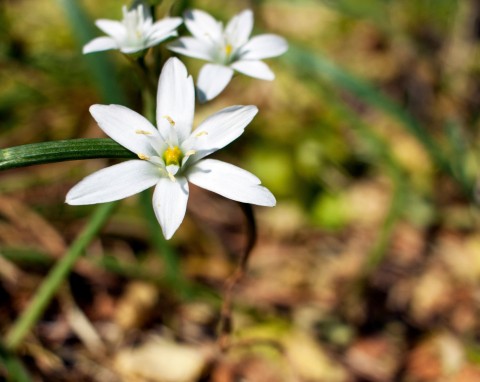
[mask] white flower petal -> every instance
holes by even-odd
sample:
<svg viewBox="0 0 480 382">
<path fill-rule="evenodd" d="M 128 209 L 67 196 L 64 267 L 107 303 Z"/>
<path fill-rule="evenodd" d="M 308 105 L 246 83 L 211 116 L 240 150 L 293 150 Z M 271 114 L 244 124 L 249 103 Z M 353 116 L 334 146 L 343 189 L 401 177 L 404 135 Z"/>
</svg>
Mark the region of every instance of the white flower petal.
<svg viewBox="0 0 480 382">
<path fill-rule="evenodd" d="M 188 75 L 186 67 L 181 61 L 174 57 L 169 59 L 165 64 L 160 75 L 157 96 L 157 125 L 162 124 L 161 119 L 167 118 L 176 130 L 179 140 L 182 141 L 189 136 L 192 128 L 194 113 L 194 87 L 192 77 Z"/>
<path fill-rule="evenodd" d="M 150 34 L 167 34 L 173 31 L 181 25 L 183 21 L 182 18 L 178 17 L 168 17 L 157 21 L 151 25 L 150 30 Z"/>
<path fill-rule="evenodd" d="M 159 35 L 161 34 L 151 36 L 147 41 L 145 44 L 145 48 L 149 48 L 158 44 L 172 37 L 175 37 L 179 34 L 175 31 L 173 31 L 167 34 L 165 34 Z"/>
<path fill-rule="evenodd" d="M 158 21 L 152 24 L 147 33 L 146 36 L 148 40 L 156 40 L 159 42 L 166 39 L 166 38 L 171 36 L 173 31 L 174 33 L 178 26 L 182 24 L 183 20 L 179 17 L 170 17 Z"/>
<path fill-rule="evenodd" d="M 210 44 L 192 37 L 182 37 L 178 39 L 167 45 L 167 48 L 174 52 L 188 56 L 209 61 L 214 59 L 214 47 Z"/>
<path fill-rule="evenodd" d="M 232 63 L 231 67 L 239 72 L 252 77 L 265 80 L 272 80 L 276 77 L 274 74 L 268 66 L 268 65 L 261 61 L 256 61 L 243 60 Z"/>
<path fill-rule="evenodd" d="M 239 50 L 238 54 L 242 60 L 256 60 L 278 56 L 286 52 L 288 48 L 288 44 L 284 38 L 277 35 L 271 34 L 264 34 L 253 37 Z"/>
<path fill-rule="evenodd" d="M 205 102 L 214 98 L 223 91 L 230 81 L 233 75 L 233 70 L 226 66 L 214 64 L 205 64 L 200 71 L 197 82 L 197 90 L 199 102 Z"/>
<path fill-rule="evenodd" d="M 275 198 L 271 192 L 266 188 L 260 185 L 260 180 L 251 173 L 233 165 L 213 159 L 207 159 L 198 162 L 190 168 L 186 176 L 190 182 L 200 187 L 216 193 L 228 198 L 236 201 L 264 206 L 274 206 L 276 202 Z"/>
<path fill-rule="evenodd" d="M 118 49 L 118 45 L 117 43 L 113 38 L 109 37 L 98 37 L 85 44 L 82 50 L 83 54 L 114 49 Z"/>
<path fill-rule="evenodd" d="M 86 177 L 82 180 L 69 191 L 66 197 L 66 203 L 73 205 L 81 205 L 103 203 L 122 199 L 140 192 L 156 184 L 160 177 L 158 167 L 146 161 L 138 160 L 130 160 L 100 170 Z"/>
<path fill-rule="evenodd" d="M 152 145 L 152 141 L 159 140 L 160 138 L 158 131 L 146 118 L 132 110 L 123 106 L 117 105 L 91 105 L 90 112 L 100 127 L 108 136 L 126 148 L 138 155 L 150 156 L 154 155 L 158 155 Z"/>
<path fill-rule="evenodd" d="M 136 44 L 130 45 L 123 44 L 120 48 L 119 48 L 122 53 L 128 54 L 132 54 L 143 50 L 149 48 L 147 47 L 150 47 L 143 43 L 135 45 Z"/>
<path fill-rule="evenodd" d="M 192 147 L 196 152 L 190 160 L 195 161 L 200 159 L 210 154 L 227 145 L 237 138 L 243 133 L 245 128 L 252 120 L 258 111 L 258 107 L 250 105 L 251 106 L 234 106 L 223 109 L 209 117 L 197 127 L 192 134 L 191 139 L 196 141 L 192 142 Z"/>
<path fill-rule="evenodd" d="M 126 34 L 126 29 L 123 23 L 118 21 L 105 19 L 99 19 L 95 21 L 95 25 L 101 30 L 108 35 L 117 39 L 123 39 Z"/>
<path fill-rule="evenodd" d="M 153 196 L 153 206 L 157 219 L 161 226 L 163 234 L 166 239 L 170 239 L 183 221 L 186 211 L 189 192 L 189 188 L 186 178 L 182 177 L 177 177 L 174 182 L 168 178 L 161 178 L 156 187 Z"/>
<path fill-rule="evenodd" d="M 200 10 L 189 10 L 184 13 L 184 21 L 187 28 L 192 34 L 195 37 L 200 40 L 213 43 L 218 43 L 222 40 L 222 36 L 223 32 L 222 24 L 213 18 L 212 16 L 205 12 Z"/>
<path fill-rule="evenodd" d="M 239 47 L 247 42 L 253 28 L 253 12 L 248 9 L 241 12 L 232 18 L 227 25 L 225 29 L 225 33 L 229 42 L 235 47 Z"/>
</svg>

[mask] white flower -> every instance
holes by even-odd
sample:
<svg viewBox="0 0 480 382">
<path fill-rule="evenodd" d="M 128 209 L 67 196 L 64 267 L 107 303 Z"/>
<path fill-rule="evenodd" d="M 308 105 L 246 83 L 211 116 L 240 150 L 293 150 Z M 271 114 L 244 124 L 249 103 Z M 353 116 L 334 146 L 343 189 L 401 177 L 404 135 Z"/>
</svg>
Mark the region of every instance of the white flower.
<svg viewBox="0 0 480 382">
<path fill-rule="evenodd" d="M 94 105 L 90 107 L 90 112 L 103 131 L 121 145 L 135 153 L 140 159 L 126 161 L 98 171 L 86 177 L 70 190 L 66 197 L 66 203 L 73 205 L 94 204 L 118 200 L 140 192 L 154 185 L 153 207 L 165 237 L 169 240 L 183 220 L 186 210 L 189 188 L 188 182 L 240 202 L 273 207 L 277 201 L 268 189 L 260 185 L 260 180 L 252 174 L 233 165 L 217 160 L 203 158 L 227 145 L 241 135 L 258 110 L 255 106 L 234 106 L 226 108 L 209 117 L 192 132 L 192 127 L 194 114 L 194 87 L 192 77 L 188 75 L 186 68 L 177 58 L 171 58 L 166 63 L 160 76 L 157 97 L 157 129 L 141 115 L 125 107 L 117 105 Z"/>
<path fill-rule="evenodd" d="M 275 75 L 261 59 L 282 55 L 289 47 L 285 39 L 277 35 L 271 34 L 262 34 L 249 39 L 253 26 L 253 14 L 251 10 L 245 10 L 232 18 L 228 23 L 226 28 L 209 14 L 199 10 L 191 10 L 184 13 L 184 23 L 194 37 L 182 37 L 168 45 L 169 49 L 177 53 L 209 61 L 212 62 L 203 66 L 199 74 L 197 85 L 200 101 L 204 102 L 217 96 L 229 83 L 235 70 L 252 77 L 267 80 L 273 80 Z"/>
<path fill-rule="evenodd" d="M 107 37 L 99 37 L 92 40 L 83 47 L 83 54 L 113 49 L 117 49 L 124 53 L 129 54 L 140 51 L 155 45 L 173 36 L 177 36 L 176 28 L 182 23 L 182 19 L 178 17 L 174 18 L 165 18 L 154 23 L 149 15 L 147 17 L 141 4 L 137 8 L 128 11 L 126 6 L 122 6 L 123 16 L 123 21 L 100 19 L 95 22 L 96 26 L 109 36 Z"/>
</svg>

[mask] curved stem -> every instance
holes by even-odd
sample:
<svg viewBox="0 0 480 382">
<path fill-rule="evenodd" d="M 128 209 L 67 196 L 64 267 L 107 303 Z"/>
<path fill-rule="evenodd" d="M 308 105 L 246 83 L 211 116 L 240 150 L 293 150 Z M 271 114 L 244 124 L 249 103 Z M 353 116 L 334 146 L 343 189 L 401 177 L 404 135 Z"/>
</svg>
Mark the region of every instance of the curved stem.
<svg viewBox="0 0 480 382">
<path fill-rule="evenodd" d="M 247 271 L 249 258 L 257 239 L 257 230 L 255 218 L 252 205 L 243 203 L 239 203 L 245 216 L 247 225 L 247 241 L 245 249 L 243 252 L 236 270 L 235 271 L 226 282 L 225 287 L 224 297 L 221 310 L 218 344 L 222 352 L 226 351 L 230 345 L 230 336 L 233 328 L 232 319 L 232 309 L 233 293 L 236 286 L 243 278 Z"/>
</svg>

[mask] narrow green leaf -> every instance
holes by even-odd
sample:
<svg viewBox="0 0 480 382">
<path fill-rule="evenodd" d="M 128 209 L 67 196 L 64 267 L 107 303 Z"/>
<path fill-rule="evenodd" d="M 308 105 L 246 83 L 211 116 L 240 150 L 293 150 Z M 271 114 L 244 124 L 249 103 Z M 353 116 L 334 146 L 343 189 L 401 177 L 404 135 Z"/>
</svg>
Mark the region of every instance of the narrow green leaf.
<svg viewBox="0 0 480 382">
<path fill-rule="evenodd" d="M 369 104 L 385 112 L 403 124 L 428 150 L 437 161 L 443 164 L 444 160 L 441 155 L 432 139 L 415 118 L 407 111 L 391 100 L 378 89 L 371 84 L 358 78 L 339 67 L 317 52 L 313 53 L 306 49 L 293 45 L 291 45 L 285 59 L 296 68 L 297 72 L 307 75 L 324 77 L 333 82 L 338 86 L 358 96 L 360 100 Z"/>
<path fill-rule="evenodd" d="M 5 350 L 3 347 L 0 347 L 0 365 L 3 365 L 7 373 L 7 381 L 16 382 L 32 382 L 31 378 L 28 374 L 22 362 L 19 358 Z"/>
<path fill-rule="evenodd" d="M 324 78 L 340 88 L 345 90 L 358 97 L 358 99 L 384 112 L 396 120 L 412 135 L 422 144 L 438 168 L 444 171 L 458 181 L 466 195 L 471 197 L 473 186 L 469 183 L 465 182 L 457 177 L 447 157 L 433 138 L 414 116 L 401 106 L 392 100 L 380 90 L 368 82 L 358 78 L 339 67 L 317 52 L 312 52 L 307 49 L 290 43 L 288 54 L 284 55 L 284 60 L 293 67 L 296 72 L 300 75 L 312 78 Z"/>
<path fill-rule="evenodd" d="M 117 204 L 116 202 L 102 204 L 98 206 L 91 218 L 83 230 L 70 247 L 66 253 L 56 264 L 51 270 L 41 285 L 36 292 L 30 304 L 23 312 L 6 334 L 4 342 L 7 349 L 11 351 L 16 351 L 45 310 L 55 294 L 70 272 L 78 258 L 81 256 L 88 245 L 95 237 L 113 212 Z"/>
<path fill-rule="evenodd" d="M 74 160 L 101 158 L 136 158 L 136 155 L 109 138 L 101 138 L 99 139 L 79 139 L 52 141 L 25 145 L 8 148 L 0 150 L 0 170 L 8 169 L 40 164 Z"/>
<path fill-rule="evenodd" d="M 105 102 L 125 105 L 127 103 L 124 92 L 116 78 L 115 74 L 115 68 L 107 53 L 102 52 L 85 55 L 82 57 L 81 47 L 94 38 L 101 36 L 102 32 L 96 28 L 93 22 L 89 17 L 81 6 L 81 2 L 74 0 L 56 0 L 65 13 L 79 46 L 79 57 L 87 62 L 89 70 L 92 74 L 94 81 L 102 97 Z"/>
</svg>

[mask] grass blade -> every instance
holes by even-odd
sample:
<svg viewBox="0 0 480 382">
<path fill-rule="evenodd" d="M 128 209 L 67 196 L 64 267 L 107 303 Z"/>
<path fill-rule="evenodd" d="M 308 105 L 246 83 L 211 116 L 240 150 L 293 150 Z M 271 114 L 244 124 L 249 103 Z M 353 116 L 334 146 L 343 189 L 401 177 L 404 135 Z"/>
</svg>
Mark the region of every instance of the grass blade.
<svg viewBox="0 0 480 382">
<path fill-rule="evenodd" d="M 52 141 L 12 147 L 0 150 L 0 170 L 4 170 L 19 167 L 72 160 L 103 158 L 138 158 L 135 154 L 128 150 L 111 139 L 105 138 L 97 139 L 79 139 Z"/>
</svg>

